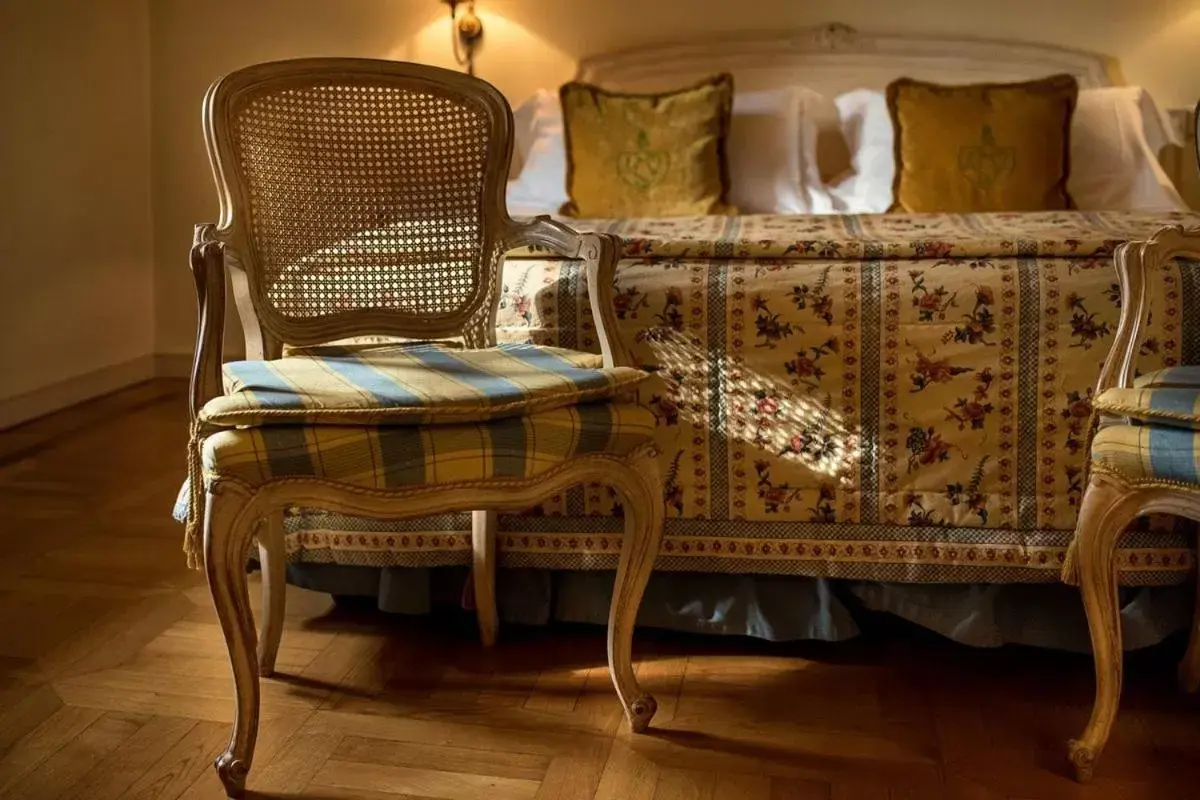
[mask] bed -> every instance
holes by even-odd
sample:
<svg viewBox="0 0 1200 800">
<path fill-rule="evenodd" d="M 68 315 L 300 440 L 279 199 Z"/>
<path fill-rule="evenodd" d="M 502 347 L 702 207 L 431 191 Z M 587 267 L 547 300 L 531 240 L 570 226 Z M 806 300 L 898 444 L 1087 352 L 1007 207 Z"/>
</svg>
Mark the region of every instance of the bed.
<svg viewBox="0 0 1200 800">
<path fill-rule="evenodd" d="M 1091 389 L 1120 313 L 1110 254 L 1119 241 L 1147 237 L 1164 224 L 1198 225 L 1154 163 L 1142 181 L 1168 200 L 1067 212 L 915 215 L 824 213 L 569 221 L 578 229 L 617 232 L 626 242 L 616 284 L 620 335 L 653 377 L 639 398 L 658 417 L 668 527 L 642 616 L 648 624 L 779 638 L 842 638 L 855 634 L 853 605 L 890 611 L 974 645 L 1015 641 L 1070 648 L 1084 646 L 1086 630 L 1070 589 L 1057 585 L 1080 497 Z M 1120 85 L 1116 64 L 1100 56 L 1038 45 L 862 35 L 836 24 L 815 31 L 638 50 L 584 59 L 579 78 L 625 91 L 655 90 L 726 70 L 748 91 L 797 83 L 826 96 L 882 87 L 901 74 L 944 83 L 1023 80 L 1066 71 L 1085 89 Z M 469 519 L 464 516 L 386 523 L 294 509 L 286 523 L 290 581 L 337 594 L 371 594 L 393 610 L 423 610 L 444 569 L 470 563 Z M 607 602 L 605 569 L 614 568 L 621 527 L 612 495 L 580 488 L 523 515 L 500 519 L 501 610 L 508 618 L 597 620 Z M 499 338 L 597 350 L 578 264 L 520 251 L 506 260 Z M 1181 585 L 1195 568 L 1190 533 L 1160 521 L 1126 536 L 1119 556 L 1129 618 L 1144 623 L 1126 637 L 1130 648 L 1152 643 L 1188 618 Z M 1168 264 L 1150 287 L 1151 325 L 1141 346 L 1141 370 L 1200 362 L 1200 323 L 1187 319 L 1200 290 L 1193 264 Z M 822 182 L 841 174 L 850 194 L 829 193 L 826 212 L 855 211 L 852 159 L 836 147 L 818 156 Z M 515 213 L 554 210 L 509 202 Z M 1155 150 L 1171 138 L 1162 130 Z"/>
</svg>

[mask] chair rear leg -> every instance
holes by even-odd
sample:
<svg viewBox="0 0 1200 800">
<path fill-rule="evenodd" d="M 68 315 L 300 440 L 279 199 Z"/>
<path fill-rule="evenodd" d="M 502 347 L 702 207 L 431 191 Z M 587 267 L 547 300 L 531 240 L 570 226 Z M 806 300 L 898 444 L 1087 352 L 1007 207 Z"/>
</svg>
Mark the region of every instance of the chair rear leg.
<svg viewBox="0 0 1200 800">
<path fill-rule="evenodd" d="M 1136 515 L 1137 507 L 1128 490 L 1109 481 L 1092 479 L 1085 492 L 1077 527 L 1076 543 L 1081 593 L 1088 622 L 1094 658 L 1097 687 L 1095 701 L 1089 722 L 1080 738 L 1069 743 L 1069 755 L 1080 781 L 1088 781 L 1110 733 L 1118 708 L 1121 689 L 1123 652 L 1117 592 L 1116 545 L 1123 532 Z"/>
<path fill-rule="evenodd" d="M 473 588 L 479 629 L 482 643 L 487 648 L 495 643 L 498 632 L 498 613 L 495 592 L 495 558 L 497 515 L 495 511 L 472 511 Z"/>
<path fill-rule="evenodd" d="M 275 664 L 283 630 L 286 605 L 286 560 L 284 540 L 283 512 L 276 512 L 269 515 L 259 529 L 259 558 L 261 567 L 262 595 L 260 633 L 258 644 L 258 660 L 260 676 L 268 677 L 274 674 Z"/>
</svg>

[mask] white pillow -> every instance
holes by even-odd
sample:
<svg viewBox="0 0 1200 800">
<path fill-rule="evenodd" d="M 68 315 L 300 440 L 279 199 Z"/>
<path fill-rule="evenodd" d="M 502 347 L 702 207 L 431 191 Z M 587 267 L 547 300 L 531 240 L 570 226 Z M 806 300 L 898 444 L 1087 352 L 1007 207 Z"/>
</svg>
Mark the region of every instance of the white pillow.
<svg viewBox="0 0 1200 800">
<path fill-rule="evenodd" d="M 566 191 L 566 158 L 561 109 L 557 93 L 544 89 L 539 91 L 515 111 L 514 149 L 523 162 L 518 176 L 507 184 L 506 198 L 509 214 L 515 216 L 534 216 L 540 214 L 555 214 L 568 199 Z"/>
<path fill-rule="evenodd" d="M 863 89 L 841 94 L 835 99 L 842 135 L 851 154 L 851 174 L 835 185 L 826 187 L 833 207 L 838 213 L 856 214 L 885 213 L 891 205 L 895 169 L 893 128 L 884 92 Z M 810 128 L 805 129 L 811 139 L 817 133 Z"/>
<path fill-rule="evenodd" d="M 817 100 L 820 96 L 811 90 L 793 87 L 741 94 L 734 97 L 730 132 L 727 141 L 727 161 L 730 178 L 729 202 L 745 214 L 763 213 L 800 214 L 815 213 L 814 200 L 825 195 L 815 158 L 815 148 L 811 155 L 802 151 L 804 110 L 807 103 Z"/>
<path fill-rule="evenodd" d="M 780 89 L 735 95 L 726 153 L 730 179 L 729 201 L 743 213 L 775 213 L 796 214 L 829 212 L 825 191 L 816 167 L 815 150 L 812 157 L 802 153 L 804 104 L 820 100 L 820 95 L 807 89 L 791 87 Z M 507 200 L 510 214 L 517 216 L 556 212 L 566 200 L 566 158 L 560 102 L 557 94 L 543 89 L 513 113 L 517 123 L 515 152 L 524 159 L 519 175 L 508 183 Z"/>
<path fill-rule="evenodd" d="M 1077 207 L 1083 210 L 1178 210 L 1186 207 L 1158 159 L 1158 153 L 1170 140 L 1157 109 L 1150 95 L 1139 87 L 1113 87 L 1081 91 L 1072 124 L 1068 190 Z"/>
<path fill-rule="evenodd" d="M 1150 95 L 1138 87 L 1114 87 L 1081 90 L 1072 122 L 1070 138 L 1070 176 L 1067 189 L 1080 210 L 1176 210 L 1186 207 L 1157 159 L 1158 151 L 1171 140 Z M 852 152 L 853 175 L 827 188 L 835 209 L 843 213 L 883 213 L 891 206 L 895 168 L 893 148 L 894 134 L 884 92 L 874 90 L 857 90 L 836 97 L 842 133 Z M 814 133 L 809 126 L 804 134 L 811 139 Z"/>
</svg>

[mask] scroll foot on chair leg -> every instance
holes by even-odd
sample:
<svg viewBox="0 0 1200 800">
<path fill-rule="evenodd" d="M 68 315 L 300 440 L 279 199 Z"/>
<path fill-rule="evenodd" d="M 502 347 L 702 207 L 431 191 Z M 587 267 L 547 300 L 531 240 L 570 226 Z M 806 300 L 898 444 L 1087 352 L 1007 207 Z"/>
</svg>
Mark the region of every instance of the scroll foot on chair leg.
<svg viewBox="0 0 1200 800">
<path fill-rule="evenodd" d="M 1082 783 L 1090 780 L 1093 774 L 1097 756 L 1098 755 L 1095 749 L 1077 740 L 1070 740 L 1068 744 L 1069 758 L 1075 768 L 1077 780 Z"/>
<path fill-rule="evenodd" d="M 227 750 L 216 759 L 214 764 L 217 774 L 223 785 L 227 796 L 231 798 L 244 798 L 248 769 L 244 762 L 235 758 L 231 751 Z"/>
<path fill-rule="evenodd" d="M 656 700 L 639 686 L 632 664 L 632 640 L 637 613 L 661 542 L 663 523 L 662 483 L 654 452 L 646 450 L 609 478 L 619 487 L 626 502 L 624 508 L 626 530 L 615 580 L 609 619 L 608 638 L 609 667 L 616 691 L 634 733 L 643 733 L 657 710 Z"/>
<path fill-rule="evenodd" d="M 657 702 L 651 695 L 643 694 L 632 702 L 628 711 L 628 717 L 632 731 L 636 733 L 643 733 L 648 729 L 651 721 L 657 711 Z"/>
</svg>

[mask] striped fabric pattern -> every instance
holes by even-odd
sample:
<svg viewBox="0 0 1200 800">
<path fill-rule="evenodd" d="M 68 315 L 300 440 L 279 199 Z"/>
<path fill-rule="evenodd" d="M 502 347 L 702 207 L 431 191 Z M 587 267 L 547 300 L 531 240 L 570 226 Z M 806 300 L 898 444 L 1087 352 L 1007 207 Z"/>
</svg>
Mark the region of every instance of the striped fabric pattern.
<svg viewBox="0 0 1200 800">
<path fill-rule="evenodd" d="M 1134 388 L 1189 388 L 1200 389 L 1200 366 L 1194 365 L 1186 365 L 1167 368 L 1153 371 L 1140 376 L 1134 380 Z"/>
<path fill-rule="evenodd" d="M 611 398 L 643 381 L 648 374 L 628 367 L 602 368 L 600 356 L 558 348 L 528 344 L 507 344 L 487 349 L 465 350 L 438 343 L 391 343 L 371 346 L 330 346 L 306 349 L 299 354 L 270 361 L 242 361 L 225 364 L 226 394 L 208 402 L 200 413 L 200 422 L 219 427 L 249 426 L 266 424 L 411 425 L 475 422 L 542 411 Z"/>
<path fill-rule="evenodd" d="M 255 487 L 279 477 L 310 477 L 376 489 L 429 486 L 493 478 L 533 478 L 574 457 L 602 452 L 622 457 L 653 438 L 656 421 L 651 411 L 631 403 L 593 403 L 479 423 L 426 426 L 391 426 L 277 425 L 217 431 L 203 440 L 201 466 L 206 483 L 217 477 L 230 477 Z M 187 519 L 186 486 L 174 511 L 176 518 Z"/>
<path fill-rule="evenodd" d="M 1148 480 L 1171 481 L 1200 485 L 1200 434 L 1187 428 L 1155 425 L 1114 425 L 1099 429 L 1093 440 L 1091 454 L 1092 462 L 1132 480 Z"/>
<path fill-rule="evenodd" d="M 1105 391 L 1094 402 L 1094 409 L 1102 414 L 1123 415 L 1158 425 L 1195 429 L 1200 427 L 1200 388 L 1118 388 Z"/>
</svg>

